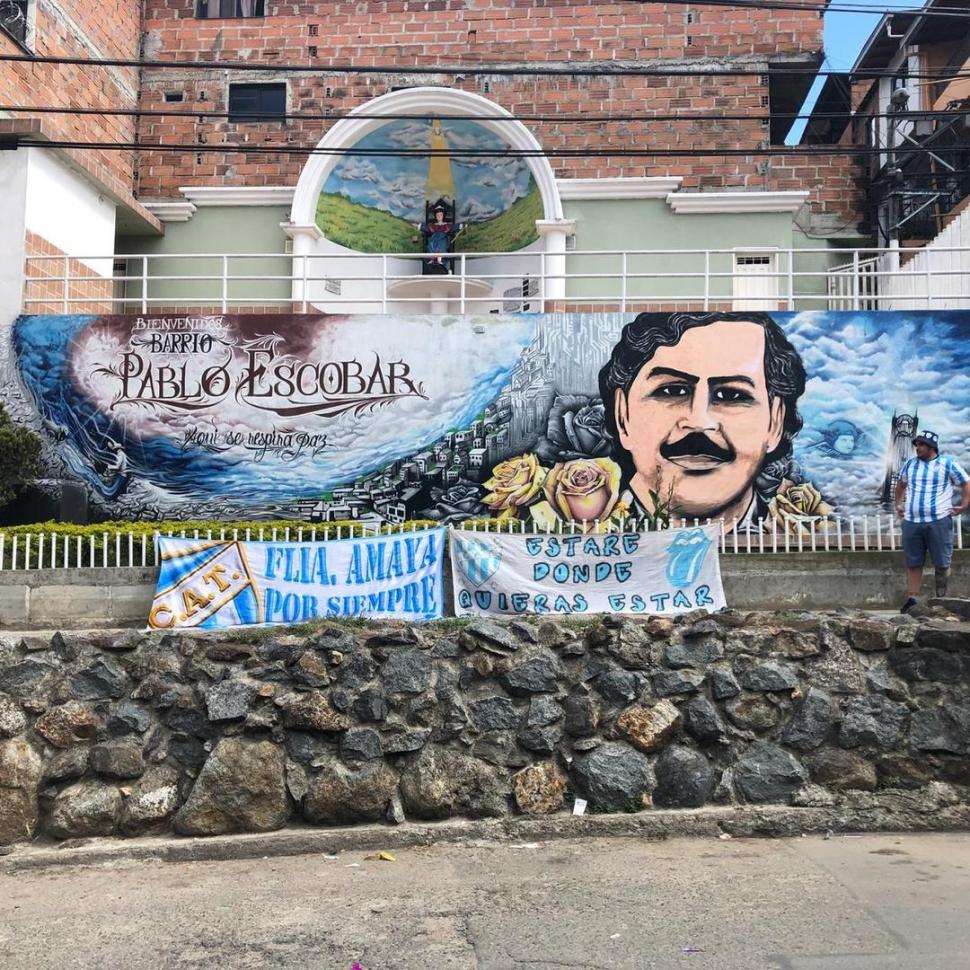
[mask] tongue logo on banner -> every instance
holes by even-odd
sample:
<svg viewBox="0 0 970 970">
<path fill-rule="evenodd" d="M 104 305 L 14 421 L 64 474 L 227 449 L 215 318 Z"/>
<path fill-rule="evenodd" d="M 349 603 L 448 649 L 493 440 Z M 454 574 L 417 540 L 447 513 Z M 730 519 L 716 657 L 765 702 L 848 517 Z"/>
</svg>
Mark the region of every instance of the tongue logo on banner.
<svg viewBox="0 0 970 970">
<path fill-rule="evenodd" d="M 675 537 L 668 548 L 668 559 L 665 572 L 669 582 L 676 588 L 685 588 L 694 584 L 701 573 L 704 561 L 712 543 L 703 530 L 699 528 L 680 533 Z"/>
<path fill-rule="evenodd" d="M 501 562 L 501 555 L 491 543 L 478 538 L 462 537 L 461 542 L 457 544 L 456 553 L 457 564 L 461 572 L 472 586 L 477 587 L 481 585 L 494 575 Z"/>
</svg>

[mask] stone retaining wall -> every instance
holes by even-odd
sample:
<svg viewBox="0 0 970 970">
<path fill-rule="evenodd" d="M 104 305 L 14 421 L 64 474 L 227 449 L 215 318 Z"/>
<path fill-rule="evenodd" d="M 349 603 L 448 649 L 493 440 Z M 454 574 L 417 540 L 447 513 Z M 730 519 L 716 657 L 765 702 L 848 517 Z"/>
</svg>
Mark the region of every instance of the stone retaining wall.
<svg viewBox="0 0 970 970">
<path fill-rule="evenodd" d="M 970 622 L 970 601 L 938 601 L 921 620 L 900 616 L 888 622 L 850 613 L 697 614 L 677 619 L 512 622 L 452 621 L 415 628 L 398 624 L 331 623 L 300 634 L 275 631 L 168 634 L 93 632 L 0 640 L 0 845 L 41 835 L 58 839 L 168 831 L 191 835 L 274 830 L 300 820 L 316 825 L 413 819 L 539 815 L 568 811 L 579 796 L 596 812 L 754 803 L 830 810 L 831 818 L 869 819 L 872 827 L 944 827 L 962 824 L 970 775 Z"/>
</svg>

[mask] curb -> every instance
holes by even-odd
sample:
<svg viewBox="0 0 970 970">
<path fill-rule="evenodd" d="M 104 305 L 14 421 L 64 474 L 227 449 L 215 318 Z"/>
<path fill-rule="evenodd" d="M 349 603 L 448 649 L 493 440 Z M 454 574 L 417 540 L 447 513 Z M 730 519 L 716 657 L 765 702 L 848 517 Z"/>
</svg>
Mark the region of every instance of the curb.
<svg viewBox="0 0 970 970">
<path fill-rule="evenodd" d="M 290 827 L 276 832 L 192 838 L 161 836 L 153 838 L 72 840 L 59 847 L 52 845 L 15 845 L 0 861 L 0 875 L 73 866 L 117 865 L 142 861 L 179 862 L 226 861 L 404 848 L 468 842 L 549 841 L 566 838 L 629 837 L 651 840 L 683 837 L 696 838 L 798 837 L 804 834 L 893 831 L 970 831 L 970 805 L 962 805 L 918 816 L 909 813 L 831 808 L 754 807 L 750 806 L 657 810 L 633 814 L 576 816 L 561 814 L 549 817 L 405 823 L 401 826 L 369 825 L 330 829 Z"/>
</svg>

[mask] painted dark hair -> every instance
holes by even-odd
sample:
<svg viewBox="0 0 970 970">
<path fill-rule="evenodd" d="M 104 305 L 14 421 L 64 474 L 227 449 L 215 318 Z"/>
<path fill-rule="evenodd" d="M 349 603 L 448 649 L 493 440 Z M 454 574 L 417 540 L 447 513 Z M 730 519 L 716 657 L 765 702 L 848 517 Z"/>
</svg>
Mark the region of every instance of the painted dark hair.
<svg viewBox="0 0 970 970">
<path fill-rule="evenodd" d="M 710 312 L 701 314 L 675 313 L 665 317 L 655 313 L 642 313 L 625 326 L 608 362 L 599 372 L 599 387 L 605 410 L 605 422 L 612 440 L 612 456 L 622 470 L 626 482 L 636 473 L 632 457 L 620 442 L 615 413 L 615 391 L 620 390 L 627 394 L 640 371 L 660 347 L 675 346 L 687 330 L 719 323 L 755 323 L 765 331 L 764 369 L 769 399 L 780 399 L 784 405 L 783 434 L 778 446 L 765 457 L 764 467 L 772 466 L 776 471 L 790 464 L 793 442 L 803 423 L 796 403 L 805 389 L 806 376 L 801 358 L 778 325 L 768 314 L 759 312 Z"/>
</svg>

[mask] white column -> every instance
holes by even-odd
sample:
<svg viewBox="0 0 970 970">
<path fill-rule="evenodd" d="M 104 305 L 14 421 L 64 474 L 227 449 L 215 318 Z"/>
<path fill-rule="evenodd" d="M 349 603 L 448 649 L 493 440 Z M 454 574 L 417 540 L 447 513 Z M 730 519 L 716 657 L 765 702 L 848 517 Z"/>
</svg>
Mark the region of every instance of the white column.
<svg viewBox="0 0 970 970">
<path fill-rule="evenodd" d="M 536 220 L 537 231 L 544 241 L 545 265 L 545 279 L 543 283 L 544 302 L 564 300 L 566 294 L 566 238 L 575 234 L 576 224 L 573 219 Z"/>
<path fill-rule="evenodd" d="M 24 149 L 0 152 L 0 185 L 4 186 L 0 194 L 0 324 L 5 342 L 8 336 L 10 326 L 23 309 L 25 262 L 26 207 L 28 152 Z"/>
<path fill-rule="evenodd" d="M 291 300 L 294 305 L 302 305 L 306 302 L 306 309 L 310 310 L 311 288 L 308 284 L 304 291 L 304 279 L 309 273 L 306 269 L 310 264 L 310 259 L 315 253 L 315 243 L 324 237 L 317 224 L 296 224 L 287 222 L 280 224 L 284 232 L 292 241 L 292 261 Z"/>
</svg>

